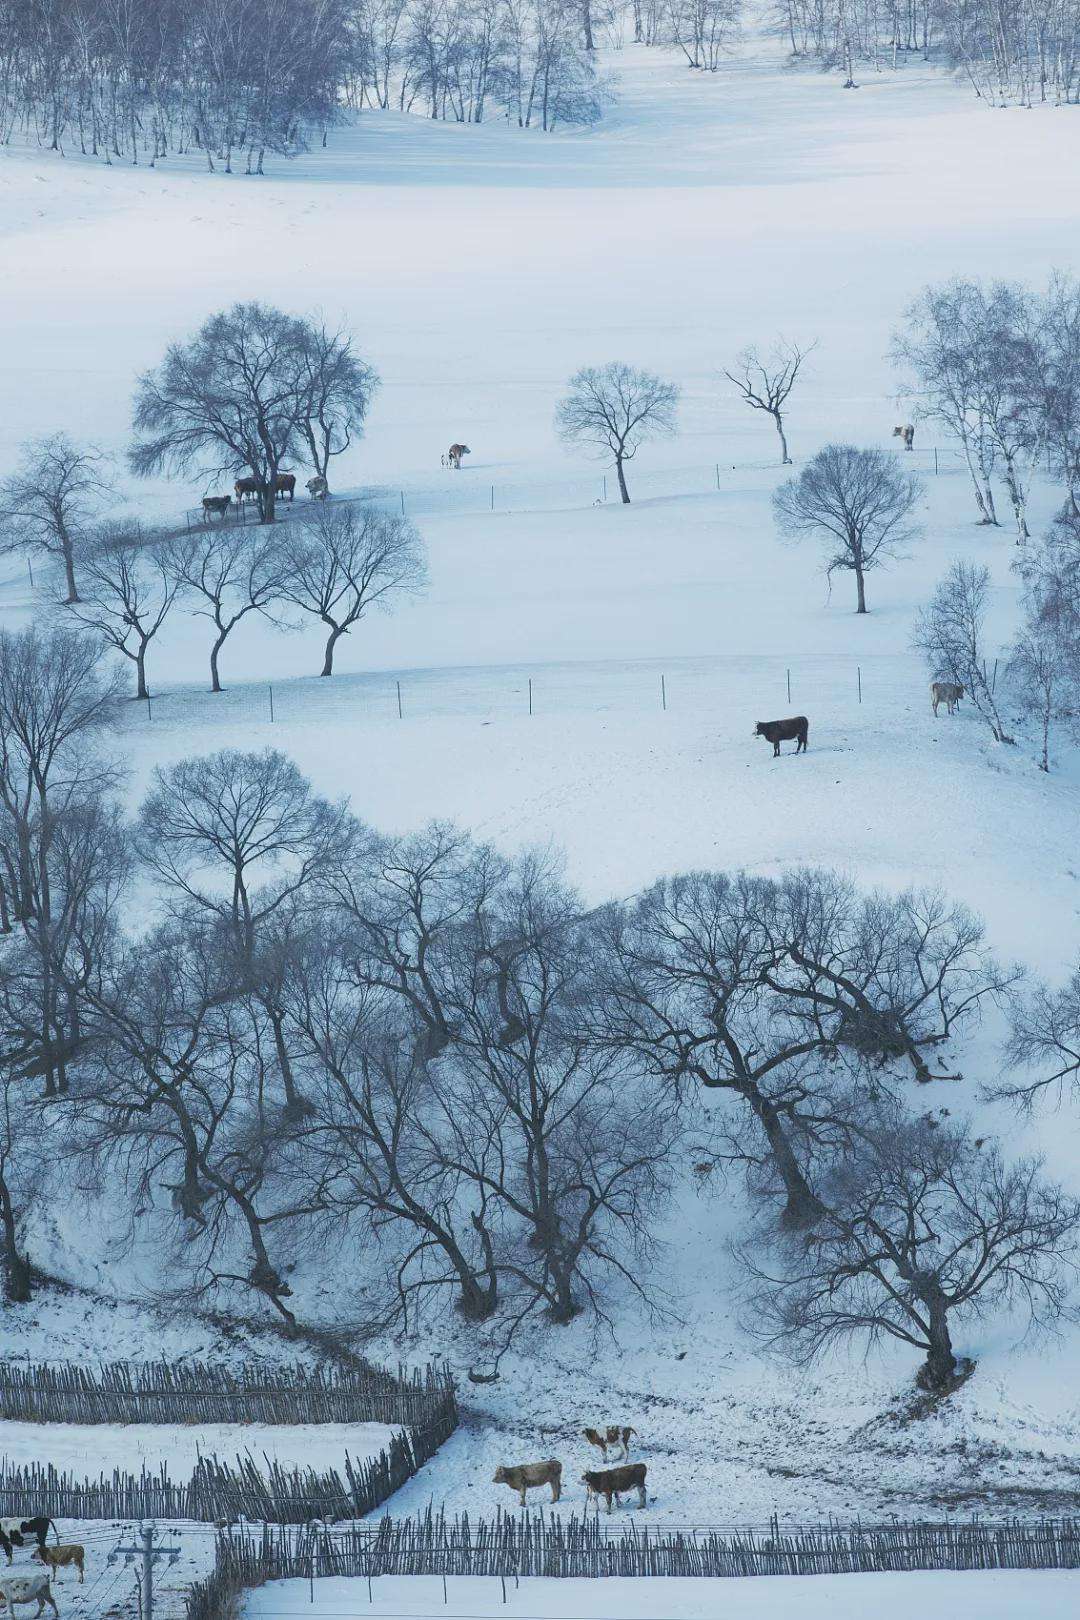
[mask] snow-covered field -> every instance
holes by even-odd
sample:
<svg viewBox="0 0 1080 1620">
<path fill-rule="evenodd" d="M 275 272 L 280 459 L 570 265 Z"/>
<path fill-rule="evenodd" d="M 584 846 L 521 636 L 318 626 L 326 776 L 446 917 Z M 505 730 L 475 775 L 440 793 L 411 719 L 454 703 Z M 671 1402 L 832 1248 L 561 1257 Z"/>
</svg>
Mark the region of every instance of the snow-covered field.
<svg viewBox="0 0 1080 1620">
<path fill-rule="evenodd" d="M 358 1464 L 386 1449 L 394 1432 L 391 1426 L 373 1423 L 276 1426 L 236 1423 L 177 1427 L 137 1423 L 122 1426 L 57 1424 L 46 1427 L 27 1423 L 7 1422 L 0 1425 L 0 1446 L 9 1463 L 27 1465 L 46 1461 L 78 1478 L 94 1478 L 117 1470 L 139 1474 L 144 1467 L 152 1473 L 163 1464 L 173 1482 L 182 1482 L 191 1475 L 200 1457 L 214 1457 L 228 1467 L 249 1456 L 259 1468 L 266 1461 L 286 1467 L 309 1467 L 319 1471 L 341 1468 L 346 1454 Z"/>
<path fill-rule="evenodd" d="M 370 114 L 319 151 L 256 182 L 171 168 L 127 171 L 10 148 L 0 158 L 5 295 L 0 307 L 0 467 L 27 437 L 61 428 L 117 452 L 126 444 L 133 377 L 223 303 L 252 297 L 345 319 L 384 378 L 365 441 L 342 462 L 336 487 L 401 492 L 429 547 L 431 587 L 423 597 L 362 625 L 340 645 L 335 680 L 317 681 L 322 635 L 245 621 L 224 656 L 227 694 L 206 694 L 206 623 L 177 611 L 149 657 L 154 707 L 130 707 L 121 744 L 135 803 L 155 765 L 207 747 L 275 745 L 373 824 L 396 831 L 449 815 L 505 848 L 551 842 L 589 899 L 634 892 L 659 873 L 705 864 L 773 872 L 795 863 L 834 864 L 865 884 L 940 884 L 985 914 L 995 949 L 1060 978 L 1080 946 L 1079 775 L 1067 748 L 1047 778 L 1026 749 L 997 749 L 970 712 L 934 722 L 910 639 L 911 616 L 954 557 L 985 561 L 995 579 L 991 647 L 1004 651 L 1017 617 L 1011 534 L 975 528 L 967 481 L 937 430 L 921 427 L 913 464 L 925 483 L 924 532 L 907 557 L 870 581 L 870 616 L 857 620 L 845 578 L 827 595 L 813 548 L 782 546 L 772 530 L 772 430 L 735 400 L 718 372 L 746 342 L 819 338 L 789 424 L 796 460 L 836 437 L 885 446 L 904 413 L 886 355 L 891 327 L 924 282 L 956 274 L 1044 279 L 1076 258 L 1080 129 L 1075 109 L 994 111 L 917 61 L 842 93 L 836 76 L 786 72 L 775 47 L 753 31 L 717 76 L 692 75 L 661 51 L 608 53 L 619 99 L 599 129 L 550 136 Z M 912 1428 L 895 1409 L 912 1371 L 909 1353 L 797 1375 L 757 1357 L 737 1327 L 724 1239 L 731 1202 L 723 1191 L 684 1203 L 666 1233 L 671 1312 L 660 1327 L 619 1311 L 616 1344 L 576 1323 L 504 1362 L 500 1385 L 466 1388 L 464 1427 L 392 1505 L 491 1511 L 496 1464 L 558 1453 L 576 1483 L 582 1422 L 630 1421 L 650 1467 L 650 1522 L 699 1523 L 790 1516 L 1075 1507 L 1080 1486 L 1079 1338 L 1018 1349 L 990 1322 L 961 1346 L 979 1358 L 979 1374 L 932 1419 Z M 631 473 L 632 505 L 597 504 L 603 471 L 556 445 L 551 414 L 565 379 L 580 365 L 617 358 L 654 368 L 684 388 L 680 437 L 643 450 Z M 957 1613 L 957 1577 L 843 1577 L 814 1583 L 727 1583 L 722 1600 L 733 1616 L 799 1611 Z M 4 1321 L 6 1343 L 21 1354 L 138 1354 L 140 1315 L 67 1303 Z M 88 1471 L 155 1460 L 153 1439 L 4 1435 L 0 1449 L 69 1466 L 85 1446 Z M 1013 1146 L 1040 1144 L 1056 1172 L 1080 1187 L 1078 1121 L 1065 1112 L 1024 1126 L 999 1116 Z M 11 557 L 0 563 L 0 620 L 14 626 L 49 611 L 49 581 Z M 810 715 L 810 753 L 774 762 L 752 726 L 789 710 Z M 146 1321 L 146 1355 L 228 1348 L 206 1324 Z M 967 1611 L 1014 1615 L 1022 1577 L 963 1577 Z M 174 517 L 204 490 L 163 483 L 126 489 L 150 518 Z M 295 1283 L 313 1314 L 354 1313 L 340 1272 Z M 987 1039 L 958 1057 L 971 1084 L 926 1101 L 963 1108 L 994 1059 Z M 411 1360 L 440 1350 L 463 1373 L 477 1350 L 463 1329 L 406 1345 Z M 106 1294 L 127 1295 L 133 1278 L 100 1247 L 78 1275 Z M 1076 1608 L 1074 1579 L 1038 1577 L 1039 1613 Z M 645 1585 L 634 1614 L 703 1613 L 674 1594 Z M 256 1594 L 248 1614 L 274 1620 L 300 1600 L 291 1585 Z M 349 1437 L 327 1432 L 298 1461 L 340 1462 Z M 55 1269 L 75 1275 L 78 1231 L 56 1229 Z M 354 1613 L 368 1598 L 326 1583 L 324 1614 Z M 441 471 L 438 455 L 456 437 L 474 450 L 461 475 Z M 598 1597 L 561 1590 L 562 1614 L 604 1613 Z M 1044 525 L 1054 492 L 1036 488 L 1032 516 Z"/>
<path fill-rule="evenodd" d="M 1022 1573 L 1003 1571 L 956 1574 L 950 1572 L 799 1577 L 734 1578 L 720 1583 L 690 1578 L 612 1579 L 603 1581 L 526 1579 L 503 1587 L 495 1580 L 452 1578 L 445 1585 L 433 1578 L 400 1578 L 376 1580 L 370 1601 L 366 1582 L 329 1577 L 316 1581 L 313 1607 L 308 1583 L 296 1581 L 271 1582 L 247 1596 L 242 1611 L 247 1620 L 285 1620 L 301 1614 L 333 1620 L 365 1615 L 421 1620 L 442 1615 L 470 1620 L 507 1615 L 532 1620 L 550 1616 L 573 1620 L 710 1620 L 720 1612 L 729 1620 L 778 1620 L 797 1614 L 800 1620 L 860 1620 L 870 1612 L 884 1620 L 904 1620 L 914 1612 L 924 1620 L 1004 1620 L 1035 1613 L 1047 1620 L 1072 1620 L 1080 1594 L 1080 1577 L 1071 1572 Z"/>
</svg>

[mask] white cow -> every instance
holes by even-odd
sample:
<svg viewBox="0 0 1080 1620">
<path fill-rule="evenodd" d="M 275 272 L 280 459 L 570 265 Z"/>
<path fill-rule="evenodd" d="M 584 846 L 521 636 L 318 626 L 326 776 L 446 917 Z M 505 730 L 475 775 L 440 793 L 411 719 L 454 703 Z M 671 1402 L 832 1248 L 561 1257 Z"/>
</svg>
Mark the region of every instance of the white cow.
<svg viewBox="0 0 1080 1620">
<path fill-rule="evenodd" d="M 39 1620 L 47 1603 L 58 1617 L 59 1612 L 51 1592 L 49 1571 L 30 1574 L 13 1574 L 0 1577 L 0 1609 L 10 1609 L 13 1618 L 16 1605 L 37 1602 L 38 1606 L 35 1620 Z"/>
</svg>

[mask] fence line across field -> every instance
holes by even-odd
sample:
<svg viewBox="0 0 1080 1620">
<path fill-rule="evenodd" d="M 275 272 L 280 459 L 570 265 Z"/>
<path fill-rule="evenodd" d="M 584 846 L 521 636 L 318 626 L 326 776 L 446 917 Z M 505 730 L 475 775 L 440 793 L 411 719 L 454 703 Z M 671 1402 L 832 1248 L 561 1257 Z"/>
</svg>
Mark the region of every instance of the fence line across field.
<svg viewBox="0 0 1080 1620">
<path fill-rule="evenodd" d="M 500 1580 L 505 1601 L 507 1582 L 523 1578 L 674 1577 L 736 1577 L 933 1570 L 1080 1569 L 1080 1520 L 1068 1519 L 1028 1521 L 870 1525 L 785 1527 L 775 1519 L 765 1527 L 684 1533 L 633 1528 L 614 1538 L 600 1532 L 596 1519 L 522 1523 L 505 1515 L 472 1523 L 464 1515 L 452 1522 L 430 1512 L 421 1519 L 393 1521 L 384 1517 L 373 1532 L 361 1526 L 343 1535 L 317 1527 L 297 1534 L 280 1528 L 224 1532 L 217 1542 L 214 1574 L 191 1589 L 186 1620 L 221 1620 L 244 1590 L 275 1580 L 301 1578 L 313 1585 L 317 1576 L 365 1579 L 370 1600 L 375 1580 L 387 1576 L 436 1576 L 445 1581 L 453 1576 L 490 1577 Z"/>
<path fill-rule="evenodd" d="M 331 504 L 373 505 L 406 516 L 500 513 L 504 514 L 620 504 L 617 482 L 610 470 L 559 478 L 513 481 L 492 478 L 482 466 L 465 467 L 459 472 L 448 469 L 442 484 L 406 487 L 385 483 L 330 496 Z M 647 468 L 633 465 L 628 475 L 632 501 L 723 493 L 731 487 L 732 475 L 772 473 L 788 477 L 804 462 L 798 457 L 785 466 L 774 458 L 736 462 L 721 460 L 671 468 Z M 962 455 L 954 447 L 926 446 L 907 452 L 889 446 L 889 450 L 917 472 L 933 477 L 962 470 Z M 187 528 L 212 527 L 221 522 L 256 522 L 259 514 L 251 502 L 238 503 L 234 500 L 225 519 L 208 518 L 201 506 L 190 507 L 183 516 Z M 305 516 L 323 506 L 302 492 L 292 501 L 279 499 L 278 511 L 287 517 L 292 511 Z"/>
<path fill-rule="evenodd" d="M 179 725 L 209 728 L 217 724 L 269 724 L 326 720 L 403 721 L 474 716 L 485 720 L 578 713 L 704 713 L 728 716 L 753 711 L 753 718 L 779 718 L 784 709 L 843 708 L 892 702 L 898 693 L 922 693 L 926 674 L 913 654 L 807 655 L 803 657 L 718 655 L 666 660 L 606 661 L 341 674 L 325 679 L 302 676 L 262 683 L 240 683 L 214 695 L 206 686 L 165 688 L 124 709 L 128 727 Z"/>
</svg>

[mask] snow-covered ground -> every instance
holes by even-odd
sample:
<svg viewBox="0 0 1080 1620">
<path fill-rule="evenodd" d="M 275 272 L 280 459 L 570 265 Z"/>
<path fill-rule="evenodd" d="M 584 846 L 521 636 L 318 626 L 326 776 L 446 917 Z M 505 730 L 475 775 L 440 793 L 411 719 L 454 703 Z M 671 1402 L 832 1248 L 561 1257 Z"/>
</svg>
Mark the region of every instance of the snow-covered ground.
<svg viewBox="0 0 1080 1620">
<path fill-rule="evenodd" d="M 373 114 L 264 180 L 112 168 L 11 148 L 0 156 L 6 295 L 0 307 L 0 468 L 26 437 L 62 428 L 117 452 L 126 444 L 133 377 L 223 303 L 252 296 L 345 319 L 384 378 L 365 441 L 343 460 L 334 487 L 403 497 L 430 551 L 429 592 L 345 638 L 333 682 L 317 681 L 322 633 L 246 620 L 224 654 L 226 695 L 206 694 L 207 625 L 178 608 L 149 657 L 154 706 L 130 708 L 121 745 L 134 804 L 155 764 L 224 745 L 283 747 L 327 794 L 349 794 L 358 815 L 392 831 L 449 815 L 507 849 L 551 841 L 590 900 L 634 892 L 661 872 L 708 864 L 772 872 L 795 863 L 836 864 L 863 884 L 939 884 L 985 914 L 996 950 L 1060 978 L 1080 945 L 1077 765 L 1064 745 L 1048 779 L 1025 749 L 997 749 L 970 712 L 933 721 L 922 667 L 909 650 L 911 616 L 954 557 L 985 561 L 995 579 L 990 656 L 1007 648 L 1018 604 L 1010 532 L 975 529 L 967 480 L 937 429 L 921 426 L 911 464 L 925 482 L 924 536 L 869 588 L 871 615 L 857 620 L 846 578 L 827 594 L 814 548 L 778 542 L 768 503 L 778 480 L 771 429 L 737 402 L 719 370 L 747 342 L 819 338 L 789 420 L 797 461 L 834 437 L 890 446 L 893 423 L 907 419 L 885 351 L 900 312 L 926 281 L 962 273 L 1040 281 L 1076 256 L 1080 127 L 1074 109 L 991 110 L 917 61 L 842 93 L 835 76 L 786 72 L 777 49 L 754 32 L 716 76 L 692 75 L 671 55 L 631 48 L 607 54 L 619 99 L 599 129 L 542 135 Z M 762 1361 L 738 1330 L 726 1252 L 730 1196 L 684 1200 L 666 1233 L 671 1312 L 660 1328 L 617 1311 L 617 1344 L 575 1326 L 539 1335 L 493 1386 L 465 1387 L 464 1427 L 392 1505 L 492 1511 L 496 1464 L 558 1453 L 577 1510 L 583 1422 L 631 1421 L 650 1469 L 650 1521 L 702 1523 L 767 1517 L 1074 1507 L 1080 1473 L 1074 1334 L 1057 1347 L 1020 1347 L 986 1323 L 961 1348 L 979 1356 L 978 1375 L 933 1418 L 912 1428 L 897 1409 L 913 1363 L 908 1353 L 798 1375 Z M 632 505 L 601 504 L 603 471 L 556 445 L 551 414 L 565 379 L 580 365 L 617 358 L 654 368 L 684 388 L 680 437 L 643 450 L 631 473 Z M 205 1325 L 68 1302 L 4 1314 L 10 1349 L 34 1355 L 229 1353 L 228 1341 Z M 1055 1172 L 1080 1187 L 1078 1120 L 1068 1111 L 1023 1127 L 999 1115 L 1012 1146 L 1042 1145 Z M 56 1268 L 117 1296 L 132 1293 L 132 1265 L 111 1263 L 106 1237 L 79 1266 L 75 1217 L 54 1230 Z M 0 562 L 0 620 L 13 626 L 48 611 L 49 578 L 17 556 Z M 793 711 L 810 715 L 810 753 L 777 761 L 750 735 L 755 721 Z M 296 1277 L 297 1298 L 326 1320 L 356 1312 L 337 1261 L 334 1276 Z M 125 487 L 150 518 L 177 517 L 204 489 L 165 483 Z M 926 1100 L 964 1108 L 993 1063 L 992 1031 L 958 1060 L 970 1083 Z M 441 1351 L 462 1374 L 479 1352 L 456 1327 L 404 1347 L 414 1362 Z M 952 1578 L 907 1577 L 923 1613 L 957 1612 Z M 1018 1588 L 1002 1575 L 963 1603 L 988 1616 Z M 125 1434 L 101 1438 L 111 1465 L 153 1460 Z M 1075 1600 L 1075 1581 L 1040 1577 L 1040 1611 Z M 438 454 L 455 438 L 474 449 L 461 475 L 441 471 Z M 726 1585 L 723 1602 L 766 1603 L 771 1582 Z M 286 1589 L 266 1588 L 263 1615 L 291 1612 Z M 857 1590 L 849 1577 L 815 1586 L 816 1602 Z M 1032 516 L 1045 525 L 1055 492 L 1038 486 Z M 61 1464 L 59 1430 L 38 1451 Z"/>
<path fill-rule="evenodd" d="M 205 1424 L 178 1427 L 146 1424 L 112 1425 L 41 1425 L 19 1422 L 0 1423 L 0 1453 L 10 1463 L 23 1466 L 46 1461 L 78 1479 L 110 1475 L 114 1469 L 137 1474 L 164 1466 L 172 1481 L 179 1483 L 191 1476 L 200 1457 L 212 1457 L 229 1467 L 249 1456 L 259 1468 L 266 1461 L 288 1468 L 309 1467 L 319 1471 L 341 1469 L 346 1454 L 357 1464 L 376 1456 L 388 1446 L 395 1429 L 376 1423 L 269 1426 L 258 1424 Z"/>
<path fill-rule="evenodd" d="M 859 1620 L 871 1613 L 883 1620 L 904 1620 L 914 1612 L 923 1620 L 1013 1620 L 1036 1613 L 1044 1620 L 1071 1620 L 1080 1597 L 1080 1576 L 1072 1572 L 997 1572 L 731 1578 L 720 1582 L 689 1578 L 581 1580 L 526 1579 L 503 1588 L 498 1580 L 451 1578 L 445 1584 L 435 1578 L 403 1577 L 376 1580 L 370 1600 L 366 1582 L 328 1577 L 315 1582 L 313 1606 L 308 1583 L 294 1580 L 269 1583 L 246 1596 L 242 1612 L 246 1620 L 284 1620 L 301 1615 L 336 1620 L 362 1615 L 396 1617 L 400 1620 L 434 1620 L 440 1616 L 474 1620 L 505 1615 L 534 1620 L 548 1616 L 566 1620 L 708 1620 L 720 1613 L 728 1620 L 778 1620 L 797 1614 L 800 1620 Z"/>
</svg>

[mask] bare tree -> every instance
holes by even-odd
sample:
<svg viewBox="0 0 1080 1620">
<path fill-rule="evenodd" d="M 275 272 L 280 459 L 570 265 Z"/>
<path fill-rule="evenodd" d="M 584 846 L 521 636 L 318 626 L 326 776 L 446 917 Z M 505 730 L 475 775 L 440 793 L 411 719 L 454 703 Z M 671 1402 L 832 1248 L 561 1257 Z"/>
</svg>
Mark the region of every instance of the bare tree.
<svg viewBox="0 0 1080 1620">
<path fill-rule="evenodd" d="M 781 531 L 797 539 L 810 534 L 825 540 L 828 547 L 824 570 L 829 578 L 837 571 L 852 571 L 856 577 L 858 614 L 866 613 L 865 575 L 896 556 L 919 533 L 911 517 L 922 496 L 917 479 L 899 470 L 885 452 L 832 443 L 824 447 L 799 474 L 776 490 L 773 499 L 774 514 Z"/>
<path fill-rule="evenodd" d="M 419 593 L 427 579 L 422 540 L 413 525 L 403 518 L 363 507 L 337 505 L 318 511 L 301 538 L 291 536 L 281 587 L 282 599 L 320 620 L 329 628 L 321 676 L 332 676 L 336 644 L 373 606 L 387 609 L 398 595 Z"/>
<path fill-rule="evenodd" d="M 560 401 L 556 411 L 556 432 L 564 442 L 591 445 L 597 455 L 613 457 L 623 504 L 631 502 L 625 475 L 625 464 L 634 458 L 641 443 L 658 436 L 675 434 L 679 389 L 651 373 L 619 363 L 611 363 L 599 368 L 585 367 L 570 379 L 568 394 Z"/>
<path fill-rule="evenodd" d="M 263 522 L 274 521 L 277 481 L 288 457 L 304 444 L 309 409 L 315 405 L 311 390 L 310 347 L 314 334 L 303 320 L 261 303 L 246 303 L 212 316 L 188 342 L 171 344 L 161 365 L 138 379 L 133 421 L 136 440 L 128 455 L 132 469 L 139 477 L 200 466 L 219 473 L 244 471 L 255 482 Z"/>
<path fill-rule="evenodd" d="M 353 352 L 351 337 L 341 330 L 332 332 L 309 321 L 305 326 L 302 354 L 302 384 L 307 394 L 301 428 L 309 453 L 314 474 L 328 481 L 330 460 L 348 449 L 354 438 L 362 434 L 367 411 L 379 384 L 378 374 L 372 366 Z"/>
<path fill-rule="evenodd" d="M 211 620 L 215 631 L 210 653 L 211 691 L 221 693 L 220 657 L 227 639 L 239 623 L 252 611 L 270 617 L 272 608 L 282 599 L 283 581 L 289 567 L 284 550 L 272 536 L 240 526 L 221 525 L 187 532 L 165 546 L 162 553 L 166 569 L 182 590 L 201 602 L 192 611 Z"/>
<path fill-rule="evenodd" d="M 780 440 L 783 466 L 791 463 L 784 426 L 787 403 L 806 358 L 816 347 L 816 341 L 804 347 L 780 338 L 764 358 L 754 346 L 744 349 L 737 358 L 734 370 L 725 370 L 724 374 L 735 386 L 744 402 L 751 408 L 764 412 L 772 419 Z"/>
<path fill-rule="evenodd" d="M 19 469 L 0 486 L 0 534 L 4 546 L 34 548 L 57 560 L 64 569 L 67 602 L 75 602 L 78 596 L 75 568 L 75 553 L 101 503 L 113 493 L 104 472 L 104 458 L 98 450 L 78 447 L 66 434 L 56 434 L 24 445 Z"/>
<path fill-rule="evenodd" d="M 939 585 L 929 605 L 917 615 L 913 636 L 914 646 L 923 653 L 932 679 L 944 679 L 962 686 L 997 741 L 1012 744 L 1015 740 L 1006 733 L 995 695 L 993 679 L 987 675 L 983 636 L 990 585 L 989 571 L 981 566 L 957 561 Z"/>
<path fill-rule="evenodd" d="M 75 618 L 135 665 L 137 701 L 150 697 L 146 676 L 146 658 L 151 643 L 161 629 L 184 583 L 169 567 L 167 547 L 155 537 L 147 535 L 137 521 L 100 525 L 79 549 L 78 559 L 83 581 L 83 596 L 68 608 Z"/>
<path fill-rule="evenodd" d="M 1065 1090 L 1080 1091 L 1080 969 L 1074 969 L 1066 983 L 1056 989 L 1038 980 L 1015 998 L 1011 1009 L 1010 1034 L 1006 1050 L 1010 1072 L 987 1090 L 992 1097 L 1009 1100 L 1026 1108 L 1050 1093 L 1060 1102 Z"/>
<path fill-rule="evenodd" d="M 1044 623 L 1028 623 L 1014 644 L 1009 660 L 1008 670 L 1014 690 L 1024 711 L 1037 726 L 1041 741 L 1039 767 L 1045 772 L 1049 772 L 1049 740 L 1053 723 L 1075 696 L 1077 671 L 1068 648 L 1050 626 Z"/>
<path fill-rule="evenodd" d="M 885 1105 L 859 1123 L 856 1149 L 837 1158 L 818 1183 L 825 1210 L 808 1243 L 772 1245 L 771 1261 L 750 1262 L 760 1287 L 755 1296 L 754 1328 L 801 1358 L 811 1358 L 836 1340 L 895 1338 L 926 1353 L 917 1378 L 921 1387 L 934 1394 L 946 1392 L 963 1369 L 953 1347 L 954 1322 L 1022 1306 L 1034 1326 L 1050 1326 L 1064 1309 L 1073 1272 L 1080 1205 L 1042 1177 L 1040 1161 L 1029 1158 L 1008 1165 L 995 1144 L 975 1139 L 967 1128 L 930 1116 L 911 1118 Z"/>
<path fill-rule="evenodd" d="M 895 361 L 908 367 L 914 377 L 913 391 L 925 416 L 939 421 L 958 439 L 970 474 L 981 523 L 997 525 L 992 484 L 996 448 L 985 413 L 984 352 L 977 335 L 982 326 L 984 310 L 981 292 L 975 283 L 958 278 L 941 286 L 927 288 L 905 313 L 906 328 L 893 335 L 891 353 Z"/>
</svg>

